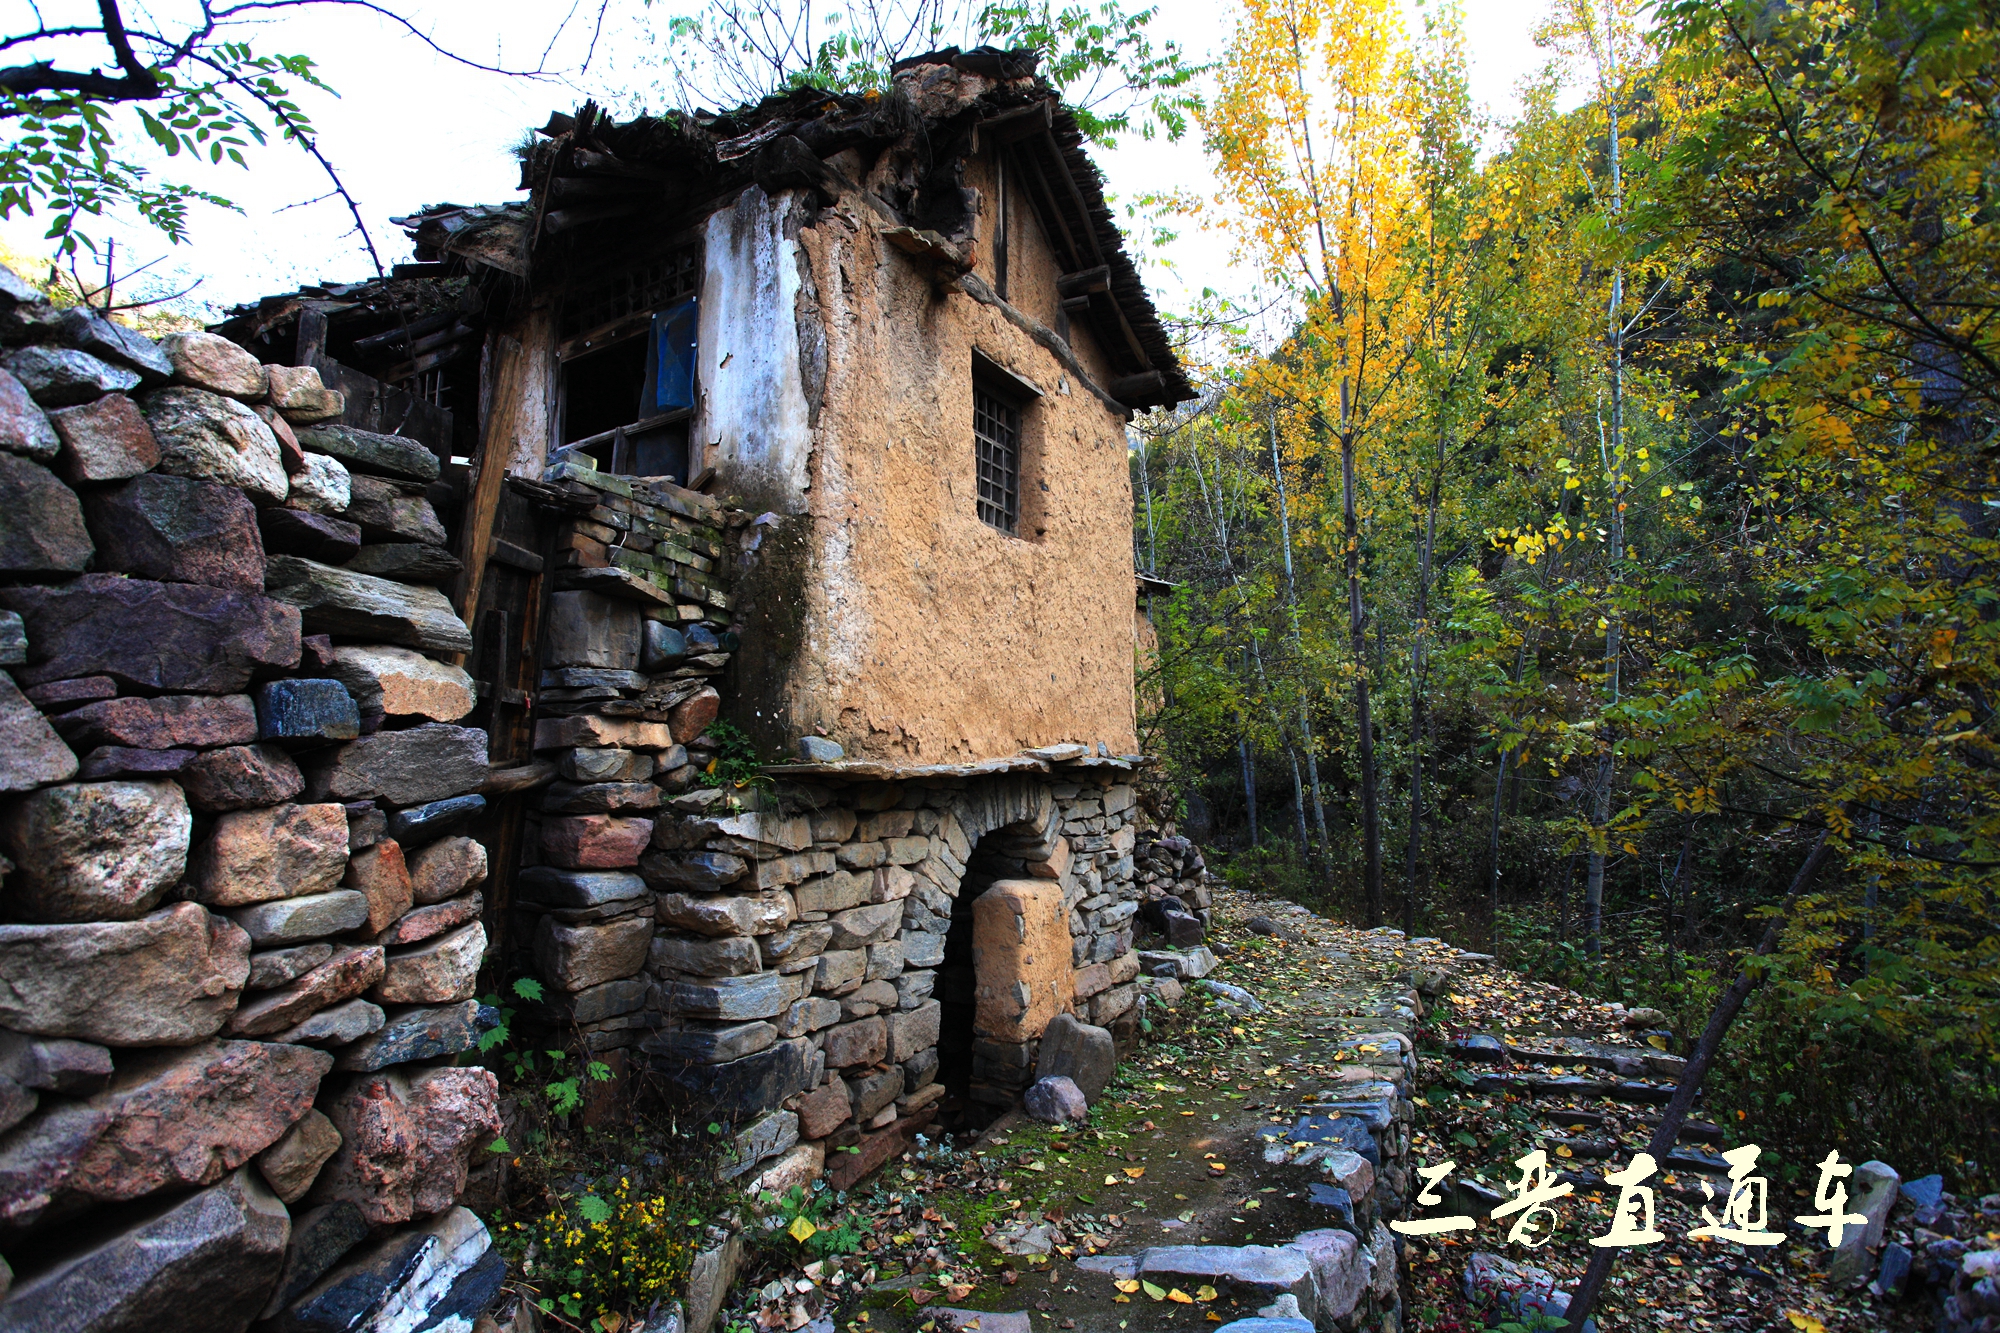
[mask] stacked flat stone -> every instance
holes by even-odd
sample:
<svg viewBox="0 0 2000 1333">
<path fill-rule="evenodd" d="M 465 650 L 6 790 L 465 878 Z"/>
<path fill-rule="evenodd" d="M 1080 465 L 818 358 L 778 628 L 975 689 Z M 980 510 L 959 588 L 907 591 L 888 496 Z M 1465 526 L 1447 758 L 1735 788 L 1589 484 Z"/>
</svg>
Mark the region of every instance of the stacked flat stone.
<svg viewBox="0 0 2000 1333">
<path fill-rule="evenodd" d="M 1371 947 L 1339 958 L 1318 1011 L 1318 1031 L 1334 1053 L 1332 1083 L 1301 1101 L 1290 1124 L 1274 1124 L 1263 1132 L 1265 1162 L 1311 1167 L 1321 1179 L 1309 1186 L 1311 1202 L 1330 1211 L 1330 1227 L 1299 1236 L 1292 1244 L 1308 1253 L 1318 1280 L 1318 1326 L 1361 1329 L 1401 1327 L 1398 1248 L 1386 1222 L 1405 1216 L 1412 1191 L 1409 1153 L 1419 1066 L 1414 1038 L 1422 1000 L 1404 978 L 1396 949 L 1402 933 L 1387 930 L 1364 935 Z M 1290 912 L 1305 915 L 1305 909 L 1286 905 Z"/>
<path fill-rule="evenodd" d="M 543 480 L 592 505 L 591 510 L 564 525 L 558 538 L 557 587 L 598 591 L 647 607 L 649 621 L 670 625 L 703 622 L 718 632 L 730 625 L 732 602 L 717 571 L 723 555 L 723 511 L 714 499 L 664 481 L 627 478 L 600 473 L 573 457 L 546 470 Z M 690 646 L 677 666 L 720 669 L 720 665 L 699 660 L 716 649 Z M 680 648 L 658 653 L 660 657 L 682 657 Z"/>
<path fill-rule="evenodd" d="M 81 309 L 57 311 L 10 271 L 0 275 L 0 732 L 0 847 L 0 1251 L 21 1265 L 0 1271 L 0 1326 L 240 1330 L 259 1317 L 346 1318 L 423 1280 L 423 1308 L 478 1311 L 500 1284 L 484 1226 L 454 1206 L 473 1154 L 500 1129 L 492 1073 L 432 1063 L 476 1044 L 484 850 L 461 833 L 486 778 L 485 733 L 452 725 L 473 707 L 470 679 L 431 656 L 469 648 L 465 627 L 432 582 L 456 569 L 426 490 L 439 468 L 423 445 L 334 425 L 345 404 L 310 368 L 266 366 L 232 342 L 199 332 L 153 341 Z"/>
<path fill-rule="evenodd" d="M 1208 914 L 1212 906 L 1212 894 L 1205 862 L 1198 847 L 1190 840 L 1171 831 L 1170 827 L 1160 836 L 1146 840 L 1137 848 L 1134 864 L 1142 902 L 1171 896 L 1179 899 L 1202 917 L 1204 925 L 1208 924 Z"/>
<path fill-rule="evenodd" d="M 1136 1020 L 1138 957 L 1132 950 L 1134 802 L 1118 767 L 1072 770 L 1051 763 L 1045 773 L 844 781 L 838 775 L 781 781 L 773 792 L 694 791 L 672 798 L 656 822 L 638 873 L 658 895 L 647 969 L 654 982 L 639 1049 L 657 1073 L 711 1110 L 740 1124 L 735 1165 L 753 1191 L 789 1189 L 822 1173 L 843 1188 L 902 1151 L 933 1117 L 946 1091 L 938 1081 L 944 998 L 974 1007 L 971 1096 L 993 1105 L 1010 1104 L 1034 1080 L 1040 1036 L 1054 1015 L 1072 1012 L 1129 1037 Z M 965 996 L 938 996 L 940 966 L 958 949 L 1001 983 Z"/>
<path fill-rule="evenodd" d="M 665 801 L 692 788 L 717 749 L 706 729 L 719 713 L 720 697 L 711 681 L 725 669 L 735 645 L 725 594 L 712 585 L 726 517 L 712 499 L 665 484 L 636 482 L 569 464 L 551 470 L 547 479 L 571 497 L 572 513 L 557 529 L 557 576 L 543 632 L 534 746 L 558 770 L 531 817 L 515 899 L 519 938 L 529 942 L 532 970 L 551 987 L 547 1000 L 524 1015 L 528 1022 L 575 1041 L 623 1082 L 629 1051 L 651 1022 L 651 982 L 644 974 L 654 929 L 655 893 L 636 872 Z M 676 599 L 684 589 L 697 589 L 715 602 Z"/>
</svg>

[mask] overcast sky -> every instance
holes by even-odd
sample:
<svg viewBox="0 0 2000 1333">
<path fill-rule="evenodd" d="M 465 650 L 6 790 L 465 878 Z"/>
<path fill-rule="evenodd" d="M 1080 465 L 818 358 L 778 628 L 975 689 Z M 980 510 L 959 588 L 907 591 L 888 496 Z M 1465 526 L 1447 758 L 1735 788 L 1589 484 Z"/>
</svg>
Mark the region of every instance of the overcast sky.
<svg viewBox="0 0 2000 1333">
<path fill-rule="evenodd" d="M 488 64 L 530 69 L 544 62 L 557 75 L 536 79 L 509 78 L 450 63 L 413 37 L 366 13 L 340 9 L 289 11 L 252 37 L 259 50 L 310 53 L 339 98 L 309 93 L 301 99 L 318 125 L 320 146 L 356 198 L 386 264 L 409 255 L 401 233 L 386 220 L 427 204 L 501 202 L 521 197 L 511 146 L 555 109 L 570 110 L 587 94 L 629 96 L 648 81 L 650 52 L 617 20 L 601 35 L 579 21 L 557 35 L 568 0 L 405 0 L 399 8 L 442 46 Z M 241 214 L 200 206 L 193 217 L 193 244 L 173 248 L 138 228 L 118 232 L 122 249 L 149 259 L 166 256 L 148 277 L 180 288 L 199 281 L 196 295 L 214 309 L 315 281 L 359 278 L 372 272 L 344 205 L 333 199 L 307 204 L 329 188 L 319 169 L 295 149 L 275 143 L 253 154 L 248 172 L 228 167 L 189 172 L 183 163 L 165 163 L 162 174 L 194 181 L 237 202 Z M 1513 89 L 1543 60 L 1530 35 L 1546 7 L 1542 0 L 1466 0 L 1474 98 L 1503 117 L 1517 105 Z M 1212 179 L 1197 145 L 1135 144 L 1099 156 L 1114 191 L 1124 194 L 1172 186 L 1212 195 Z M 1227 244 L 1191 225 L 1171 254 L 1181 278 L 1157 274 L 1169 304 L 1178 304 L 1186 286 L 1247 286 L 1227 269 Z M 1164 0 L 1156 30 L 1202 57 L 1221 48 L 1231 8 L 1211 0 Z M 46 254 L 41 221 L 15 219 L 0 224 L 0 233 L 20 253 Z M 89 0 L 43 0 L 42 11 L 59 24 L 68 9 L 95 12 Z M 0 0 L 12 14 L 9 32 L 30 26 L 23 0 Z M 637 0 L 614 0 L 614 12 L 643 13 Z M 594 34 L 598 47 L 590 69 L 579 69 Z M 654 16 L 689 6 L 663 2 L 652 9 Z M 157 0 L 155 12 L 171 13 L 174 0 Z"/>
</svg>

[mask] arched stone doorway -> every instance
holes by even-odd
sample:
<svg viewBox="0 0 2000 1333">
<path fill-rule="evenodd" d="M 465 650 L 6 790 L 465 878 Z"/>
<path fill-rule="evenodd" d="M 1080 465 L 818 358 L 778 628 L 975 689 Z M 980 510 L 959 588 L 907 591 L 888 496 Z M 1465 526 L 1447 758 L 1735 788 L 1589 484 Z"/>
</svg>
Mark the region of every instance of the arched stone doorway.
<svg viewBox="0 0 2000 1333">
<path fill-rule="evenodd" d="M 1061 837 L 1053 808 L 991 830 L 976 841 L 954 903 L 935 995 L 942 1004 L 938 1077 L 948 1090 L 941 1108 L 941 1127 L 949 1132 L 979 1130 L 1012 1104 L 1031 1079 L 1037 1041 L 1050 1019 L 1074 1007 L 1074 948 L 1064 887 L 1059 880 L 1030 873 L 1049 864 L 1052 843 Z"/>
</svg>

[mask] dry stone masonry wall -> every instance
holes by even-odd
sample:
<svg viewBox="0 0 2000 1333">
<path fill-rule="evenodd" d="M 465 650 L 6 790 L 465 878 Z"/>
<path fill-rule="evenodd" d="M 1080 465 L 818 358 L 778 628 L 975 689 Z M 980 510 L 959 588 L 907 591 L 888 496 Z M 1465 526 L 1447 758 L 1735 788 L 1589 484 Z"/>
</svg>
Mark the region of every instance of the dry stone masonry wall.
<svg viewBox="0 0 2000 1333">
<path fill-rule="evenodd" d="M 565 996 L 555 1008 L 588 1048 L 623 1069 L 635 1058 L 691 1102 L 740 1125 L 734 1171 L 752 1190 L 783 1190 L 825 1172 L 845 1186 L 901 1151 L 937 1114 L 949 1091 L 939 1072 L 956 1068 L 961 1101 L 998 1110 L 1035 1079 L 1043 1030 L 1060 1013 L 1128 1037 L 1137 1014 L 1139 958 L 1132 947 L 1138 892 L 1132 857 L 1136 809 L 1122 760 L 1081 768 L 1082 746 L 1016 762 L 1025 773 L 938 769 L 900 781 L 850 774 L 839 763 L 801 767 L 767 788 L 687 787 L 671 767 L 644 793 L 646 754 L 704 753 L 712 705 L 683 719 L 542 723 L 565 774 L 619 774 L 618 809 L 659 812 L 610 817 L 586 840 L 543 824 L 540 865 L 523 873 L 519 899 L 539 916 L 535 960 Z"/>
<path fill-rule="evenodd" d="M 1198 930 L 1207 892 L 1198 855 L 1181 840 L 1148 841 L 1141 871 L 1131 763 L 1068 744 L 984 764 L 906 768 L 845 761 L 831 742 L 807 737 L 804 764 L 780 766 L 752 785 L 716 784 L 725 743 L 717 684 L 736 647 L 725 575 L 754 552 L 766 523 L 669 484 L 605 476 L 569 456 L 544 473 L 545 502 L 568 509 L 556 532 L 558 577 L 543 631 L 533 744 L 556 778 L 541 794 L 513 897 L 519 969 L 547 982 L 548 999 L 523 1016 L 613 1070 L 598 1104 L 615 1113 L 632 1074 L 648 1073 L 673 1096 L 736 1126 L 732 1175 L 754 1191 L 782 1190 L 825 1174 L 846 1186 L 895 1155 L 939 1115 L 989 1117 L 1013 1103 L 1047 1067 L 1106 1063 L 1136 1024 L 1142 963 L 1132 944 L 1142 901 Z M 1065 1039 L 1044 1056 L 1042 1035 L 1063 1014 Z"/>
<path fill-rule="evenodd" d="M 459 1203 L 502 1125 L 497 1083 L 474 1049 L 497 1017 L 474 998 L 495 920 L 516 944 L 500 973 L 544 978 L 547 998 L 522 1015 L 624 1073 L 640 1068 L 736 1125 L 733 1175 L 754 1190 L 858 1180 L 939 1118 L 982 1124 L 1042 1078 L 1067 1078 L 1095 1098 L 1146 1002 L 1197 970 L 1208 899 L 1200 857 L 1180 839 L 1141 839 L 1130 761 L 1066 744 L 987 763 L 884 770 L 812 737 L 803 762 L 747 788 L 707 785 L 725 747 L 717 683 L 736 648 L 725 574 L 766 525 L 679 487 L 603 475 L 571 457 L 526 487 L 559 517 L 532 709 L 533 766 L 493 775 L 464 658 L 473 638 L 441 586 L 457 579 L 438 456 L 419 441 L 343 425 L 345 402 L 309 368 L 264 365 L 231 341 L 197 332 L 154 341 L 81 310 L 59 311 L 0 269 L 0 1100 L 0 1329 L 382 1330 L 466 1326 L 495 1299 L 505 1268 L 480 1221 Z M 512 886 L 488 883 L 486 797 L 540 777 Z M 1185 952 L 1142 956 L 1133 949 L 1139 912 Z"/>
<path fill-rule="evenodd" d="M 717 718 L 721 699 L 714 685 L 735 647 L 726 594 L 717 576 L 729 526 L 743 521 L 704 496 L 669 485 L 605 476 L 573 457 L 545 473 L 552 501 L 567 508 L 556 535 L 558 573 L 542 636 L 533 748 L 555 768 L 523 843 L 525 865 L 514 888 L 515 938 L 526 945 L 514 968 L 548 982 L 547 1000 L 522 1017 L 574 1043 L 616 1073 L 611 1090 L 593 1087 L 592 1115 L 624 1096 L 631 1047 L 646 1032 L 654 1008 L 646 965 L 654 931 L 655 893 L 637 871 L 665 802 L 690 789 L 718 753 L 708 727 Z"/>
<path fill-rule="evenodd" d="M 9 271 L 0 273 L 0 830 L 0 1256 L 0 1329 L 297 1329 L 413 1328 L 489 1305 L 504 1271 L 481 1223 L 457 1203 L 472 1163 L 499 1128 L 495 1076 L 457 1061 L 483 1029 L 473 985 L 484 954 L 485 851 L 463 832 L 484 804 L 486 733 L 458 724 L 475 705 L 470 678 L 448 660 L 471 640 L 437 583 L 458 571 L 430 496 L 440 462 L 423 444 L 339 425 L 345 404 L 311 369 L 264 365 L 230 341 L 198 332 L 153 341 L 83 310 L 56 310 Z"/>
</svg>

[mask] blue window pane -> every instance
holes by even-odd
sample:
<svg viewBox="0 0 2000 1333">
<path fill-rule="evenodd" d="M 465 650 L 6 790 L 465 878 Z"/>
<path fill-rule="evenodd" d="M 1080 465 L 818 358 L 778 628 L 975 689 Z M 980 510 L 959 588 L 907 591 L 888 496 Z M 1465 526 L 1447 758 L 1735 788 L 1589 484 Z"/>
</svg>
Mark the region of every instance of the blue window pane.
<svg viewBox="0 0 2000 1333">
<path fill-rule="evenodd" d="M 680 409 L 690 409 L 695 406 L 697 313 L 697 302 L 691 299 L 653 315 L 649 350 L 653 363 L 654 398 L 647 416 Z"/>
</svg>

